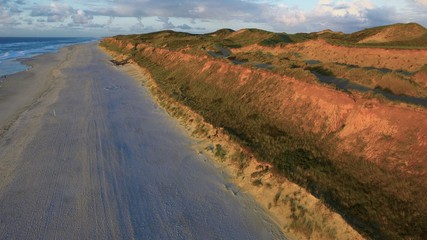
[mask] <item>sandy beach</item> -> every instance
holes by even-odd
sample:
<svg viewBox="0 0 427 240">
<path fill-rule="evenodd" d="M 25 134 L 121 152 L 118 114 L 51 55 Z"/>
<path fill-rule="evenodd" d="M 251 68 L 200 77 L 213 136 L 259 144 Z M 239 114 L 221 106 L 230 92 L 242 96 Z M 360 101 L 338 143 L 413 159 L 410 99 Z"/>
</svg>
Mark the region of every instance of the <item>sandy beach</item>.
<svg viewBox="0 0 427 240">
<path fill-rule="evenodd" d="M 278 226 L 253 199 L 233 186 L 226 174 L 216 167 L 207 156 L 198 153 L 193 147 L 194 141 L 178 127 L 178 122 L 167 115 L 137 81 L 111 64 L 108 57 L 94 43 L 63 48 L 59 53 L 40 56 L 28 62 L 34 67 L 28 71 L 9 76 L 0 85 L 0 239 L 285 239 Z"/>
</svg>

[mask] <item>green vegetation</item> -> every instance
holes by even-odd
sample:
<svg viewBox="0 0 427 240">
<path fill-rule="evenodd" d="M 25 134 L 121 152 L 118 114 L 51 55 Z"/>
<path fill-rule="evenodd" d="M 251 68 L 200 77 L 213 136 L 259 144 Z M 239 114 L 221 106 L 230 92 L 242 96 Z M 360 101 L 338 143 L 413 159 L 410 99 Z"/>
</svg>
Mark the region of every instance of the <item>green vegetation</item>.
<svg viewBox="0 0 427 240">
<path fill-rule="evenodd" d="M 144 43 L 160 48 L 184 51 L 188 53 L 200 55 L 217 54 L 213 56 L 226 58 L 234 64 L 242 64 L 262 68 L 290 77 L 309 82 L 319 82 L 313 71 L 323 75 L 346 79 L 373 89 L 375 88 L 388 89 L 392 94 L 419 97 L 427 97 L 427 88 L 415 81 L 415 73 L 385 69 L 378 69 L 330 63 L 307 64 L 310 59 L 303 59 L 298 52 L 286 52 L 275 55 L 257 50 L 233 54 L 230 50 L 254 44 L 266 47 L 282 46 L 288 44 L 306 41 L 312 39 L 325 39 L 334 44 L 349 46 L 393 47 L 404 48 L 422 48 L 427 47 L 427 30 L 418 24 L 396 24 L 392 25 L 367 29 L 351 34 L 337 33 L 329 30 L 318 33 L 312 33 L 308 34 L 302 33 L 295 34 L 275 33 L 257 29 L 247 29 L 236 31 L 229 29 L 222 29 L 212 33 L 199 35 L 172 31 L 163 31 L 140 35 L 118 36 L 117 40 L 125 40 L 133 44 Z M 360 42 L 379 34 L 384 39 L 393 41 L 379 42 Z M 412 39 L 402 33 L 415 34 Z M 116 46 L 111 46 L 113 50 L 118 50 Z"/>
<path fill-rule="evenodd" d="M 313 71 L 326 76 L 335 76 L 333 72 L 332 70 L 331 72 L 331 70 L 318 65 L 319 66 L 309 66 L 305 69 L 312 71 Z"/>
<path fill-rule="evenodd" d="M 231 157 L 232 160 L 236 162 L 239 168 L 240 173 L 247 167 L 249 163 L 248 162 L 248 156 L 242 152 L 235 152 Z"/>
<path fill-rule="evenodd" d="M 275 34 L 272 36 L 259 42 L 259 45 L 264 46 L 274 46 L 281 43 L 292 43 L 294 42 L 288 34 L 282 33 L 277 33 L 279 34 Z"/>
<path fill-rule="evenodd" d="M 222 160 L 224 160 L 227 154 L 227 152 L 223 149 L 222 145 L 218 144 L 217 144 L 215 148 L 215 156 L 219 157 Z"/>
<path fill-rule="evenodd" d="M 427 89 L 412 80 L 413 74 L 400 71 L 394 71 L 386 69 L 381 69 L 362 67 L 332 63 L 324 63 L 316 64 L 306 67 L 307 70 L 314 71 L 326 76 L 334 76 L 338 78 L 343 78 L 356 83 L 363 85 L 372 89 L 379 88 L 396 95 L 403 95 L 419 97 L 427 97 Z"/>
<path fill-rule="evenodd" d="M 249 52 L 244 52 L 235 54 L 227 59 L 241 61 L 245 65 L 253 66 L 254 64 L 258 64 L 262 63 L 267 64 L 273 66 L 269 70 L 285 76 L 297 78 L 297 79 L 308 82 L 316 82 L 318 81 L 315 75 L 307 68 L 307 64 L 301 58 L 297 53 L 285 53 L 274 55 L 270 53 L 266 53 L 261 51 L 253 51 Z"/>
<path fill-rule="evenodd" d="M 256 29 L 247 29 L 236 31 L 229 29 L 222 29 L 212 33 L 204 34 L 199 35 L 181 32 L 176 32 L 169 30 L 139 35 L 121 35 L 116 37 L 116 39 L 129 41 L 135 43 L 141 42 L 148 43 L 154 46 L 159 47 L 177 50 L 189 47 L 194 50 L 198 50 L 202 48 L 208 49 L 216 44 L 230 48 L 237 48 L 255 44 L 262 46 L 273 47 L 279 45 L 283 45 L 317 39 L 324 39 L 333 44 L 348 46 L 359 47 L 402 48 L 427 48 L 427 30 L 421 25 L 411 23 L 409 24 L 398 24 L 371 28 L 350 34 L 337 33 L 329 30 L 319 33 L 299 33 L 293 34 L 269 32 L 264 30 Z M 385 40 L 379 42 L 371 41 L 363 42 L 364 39 L 368 39 L 373 36 L 385 31 L 384 36 Z"/>
<path fill-rule="evenodd" d="M 262 180 L 261 179 L 257 179 L 253 181 L 252 184 L 253 185 L 259 187 L 263 185 Z"/>
<path fill-rule="evenodd" d="M 392 48 L 406 49 L 427 48 L 427 31 L 423 26 L 413 23 L 408 24 L 396 24 L 371 28 L 350 34 L 345 34 L 330 32 L 318 35 L 314 34 L 310 34 L 310 38 L 322 38 L 333 44 L 357 47 L 369 47 Z M 382 38 L 376 41 L 372 37 L 378 34 Z M 416 36 L 413 39 L 412 36 Z"/>
<path fill-rule="evenodd" d="M 196 69 L 183 65 L 172 67 L 164 66 L 150 56 L 133 51 L 132 56 L 139 65 L 149 70 L 159 87 L 167 94 L 179 102 L 189 107 L 201 115 L 216 128 L 221 128 L 259 159 L 273 164 L 276 171 L 308 190 L 342 215 L 352 225 L 369 237 L 381 239 L 422 239 L 427 233 L 427 202 L 422 200 L 427 188 L 421 187 L 418 180 L 408 178 L 400 171 L 375 164 L 349 154 L 337 156 L 334 140 L 304 131 L 300 126 L 296 126 L 290 121 L 279 121 L 269 113 L 256 107 L 258 99 L 262 99 L 262 91 L 254 91 L 253 86 L 247 84 L 238 88 L 233 88 L 233 73 L 228 72 L 214 82 L 205 81 L 212 74 L 208 71 L 195 73 Z M 222 46 L 251 44 L 268 39 L 267 45 L 290 40 L 283 35 L 277 38 L 265 31 L 251 30 L 239 33 L 241 37 L 231 30 L 221 30 L 211 34 L 193 36 L 189 34 L 164 32 L 138 36 L 118 37 L 130 41 L 149 43 L 164 48 L 179 49 L 189 45 L 193 52 L 203 48 L 213 48 L 217 43 Z M 309 235 L 317 226 L 311 226 L 302 205 L 298 204 L 298 194 L 285 198 L 294 210 L 292 214 L 295 219 L 295 224 Z M 288 54 L 272 60 L 272 64 L 282 63 L 289 67 L 284 71 L 299 70 L 296 74 L 309 74 L 305 64 L 294 55 Z M 237 59 L 262 59 L 266 61 L 272 57 L 262 52 L 237 55 Z M 247 157 L 244 153 L 234 153 L 231 157 L 244 169 Z M 226 156 L 226 152 L 219 143 L 213 150 L 220 159 Z M 130 53 L 102 41 L 102 46 L 126 54 Z M 335 75 L 340 75 L 323 65 L 315 70 Z M 267 89 L 272 87 L 267 78 L 259 87 Z M 258 186 L 262 185 L 262 180 L 256 179 L 252 183 Z M 298 35 L 299 39 L 305 39 L 305 35 Z M 258 38 L 251 38 L 252 34 L 257 34 Z M 281 196 L 274 199 L 276 203 Z M 335 233 L 330 232 L 332 238 Z"/>
</svg>

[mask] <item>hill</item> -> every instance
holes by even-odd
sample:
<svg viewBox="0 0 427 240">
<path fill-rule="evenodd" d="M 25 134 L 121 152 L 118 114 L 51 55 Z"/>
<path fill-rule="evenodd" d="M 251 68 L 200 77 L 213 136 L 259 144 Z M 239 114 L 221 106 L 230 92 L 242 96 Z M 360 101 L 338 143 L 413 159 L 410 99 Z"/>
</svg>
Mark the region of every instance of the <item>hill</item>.
<svg viewBox="0 0 427 240">
<path fill-rule="evenodd" d="M 343 216 L 354 227 L 368 237 L 380 239 L 423 239 L 427 232 L 427 101 L 427 78 L 427 50 L 420 45 L 409 45 L 409 40 L 403 45 L 385 46 L 377 44 L 401 44 L 402 38 L 388 37 L 389 42 L 375 43 L 359 43 L 359 41 L 379 35 L 386 36 L 397 28 L 382 27 L 351 34 L 345 34 L 332 32 L 291 34 L 270 32 L 256 29 L 232 30 L 222 30 L 209 34 L 195 35 L 167 32 L 109 38 L 102 41 L 103 46 L 124 55 L 150 72 L 161 90 L 176 101 L 191 108 L 216 128 L 222 130 L 238 142 L 253 156 L 272 165 L 274 173 L 279 174 L 305 188 Z M 278 194 L 272 201 L 271 212 L 279 205 L 291 207 L 293 223 L 287 228 L 297 229 L 310 238 L 317 227 L 308 217 L 307 209 L 302 205 L 296 206 L 292 196 Z M 254 184 L 264 189 L 261 178 L 256 178 L 261 173 L 253 172 Z M 245 169 L 244 158 L 237 153 L 231 156 Z M 217 149 L 222 157 L 227 154 Z"/>
<path fill-rule="evenodd" d="M 410 41 L 422 37 L 427 34 L 427 29 L 422 26 L 418 24 L 412 23 L 408 24 L 397 24 L 383 27 L 379 27 L 366 30 L 352 34 L 356 38 L 363 38 L 357 42 L 360 43 L 378 43 L 397 42 L 401 42 Z"/>
<path fill-rule="evenodd" d="M 427 29 L 417 23 L 399 24 L 390 25 L 377 27 L 365 29 L 364 30 L 349 34 L 340 34 L 332 33 L 320 35 L 319 37 L 333 43 L 342 45 L 365 46 L 379 47 L 398 48 L 427 48 Z"/>
</svg>

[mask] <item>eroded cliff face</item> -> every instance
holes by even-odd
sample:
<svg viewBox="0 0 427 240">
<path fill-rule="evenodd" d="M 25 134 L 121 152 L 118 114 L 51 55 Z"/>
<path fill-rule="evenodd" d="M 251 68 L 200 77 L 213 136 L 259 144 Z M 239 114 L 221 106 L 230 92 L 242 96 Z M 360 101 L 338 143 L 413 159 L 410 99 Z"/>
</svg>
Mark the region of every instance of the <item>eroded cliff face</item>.
<svg viewBox="0 0 427 240">
<path fill-rule="evenodd" d="M 175 51 L 164 48 L 156 48 L 144 43 L 135 44 L 110 38 L 103 41 L 116 46 L 131 55 L 144 57 L 144 61 L 148 61 L 186 79 L 193 84 L 206 84 L 216 91 L 226 92 L 270 119 L 278 128 L 305 134 L 314 142 L 314 148 L 321 148 L 321 153 L 338 166 L 346 169 L 354 167 L 355 171 L 351 173 L 354 178 L 360 178 L 360 184 L 377 185 L 380 198 L 394 197 L 399 204 L 413 204 L 410 215 L 419 210 L 420 215 L 407 218 L 405 210 L 402 216 L 392 217 L 387 226 L 396 226 L 401 223 L 395 222 L 401 217 L 410 230 L 411 221 L 420 221 L 427 212 L 426 197 L 422 196 L 427 185 L 427 109 L 403 104 L 392 103 L 376 97 L 359 94 L 342 92 L 320 84 L 309 83 L 277 74 L 270 71 L 232 64 L 228 61 L 221 59 L 215 59 L 207 55 L 201 56 L 188 53 L 184 50 Z M 353 49 L 330 45 L 320 41 L 314 41 L 307 43 L 290 45 L 286 48 L 294 48 L 306 55 L 324 61 L 334 61 L 363 66 L 385 67 L 391 69 L 417 70 L 423 66 L 420 62 L 427 62 L 427 55 L 419 51 L 375 49 Z M 387 180 L 375 176 L 375 171 L 369 172 L 368 167 L 363 172 L 357 171 L 360 159 L 381 169 L 387 174 Z M 394 179 L 408 179 L 410 183 L 390 185 L 388 177 L 391 173 Z M 356 206 L 358 201 L 340 203 L 342 208 Z M 363 207 L 356 213 L 362 215 L 370 209 Z M 404 189 L 411 184 L 415 184 L 412 189 Z M 379 55 L 387 55 L 386 59 L 376 57 Z M 422 234 L 422 230 L 418 229 L 416 234 Z M 362 56 L 367 54 L 372 55 L 368 58 Z M 389 206 L 395 210 L 400 207 Z M 268 51 L 280 51 L 275 48 Z M 174 81 L 174 77 L 167 80 Z M 399 185 L 402 189 L 395 189 Z"/>
<path fill-rule="evenodd" d="M 427 159 L 427 113 L 426 109 L 409 107 L 401 104 L 384 103 L 375 98 L 370 99 L 360 94 L 350 94 L 323 86 L 293 79 L 264 70 L 229 64 L 226 60 L 214 59 L 207 56 L 197 56 L 178 51 L 156 48 L 144 44 L 140 44 L 135 47 L 139 52 L 154 62 L 172 71 L 177 69 L 189 73 L 186 77 L 191 78 L 194 82 L 203 81 L 232 94 L 237 94 L 241 99 L 260 111 L 266 113 L 280 124 L 297 126 L 307 131 L 318 134 L 321 139 L 334 139 L 337 146 L 337 152 L 354 154 L 376 163 L 386 163 L 404 172 L 424 176 L 425 172 L 423 168 L 419 168 L 419 164 L 423 164 Z M 135 45 L 113 39 L 108 39 L 113 43 L 128 50 L 134 49 Z M 411 61 L 417 57 L 413 55 L 407 61 Z M 427 55 L 422 56 L 427 59 Z"/>
<path fill-rule="evenodd" d="M 427 69 L 424 69 L 416 73 L 414 77 L 415 81 L 419 83 L 423 86 L 427 88 Z M 423 68 L 427 68 L 426 66 Z"/>
</svg>

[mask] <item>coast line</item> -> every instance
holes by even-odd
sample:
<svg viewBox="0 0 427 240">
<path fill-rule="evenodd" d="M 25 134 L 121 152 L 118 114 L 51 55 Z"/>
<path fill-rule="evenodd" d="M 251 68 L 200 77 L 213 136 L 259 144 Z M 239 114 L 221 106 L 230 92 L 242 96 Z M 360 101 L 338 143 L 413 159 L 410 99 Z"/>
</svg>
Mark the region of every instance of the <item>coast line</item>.
<svg viewBox="0 0 427 240">
<path fill-rule="evenodd" d="M 128 56 L 117 53 L 101 47 L 99 48 L 112 57 L 114 62 L 128 62 L 116 66 L 138 81 L 149 90 L 150 94 L 165 111 L 180 122 L 183 130 L 196 139 L 197 144 L 193 147 L 200 153 L 206 154 L 215 161 L 217 167 L 224 170 L 230 177 L 232 182 L 239 187 L 235 192 L 243 191 L 248 193 L 271 215 L 285 235 L 293 239 L 306 239 L 310 230 L 310 239 L 365 239 L 338 214 L 334 212 L 321 201 L 303 188 L 274 172 L 269 163 L 260 162 L 248 151 L 236 142 L 221 129 L 216 128 L 204 120 L 202 116 L 172 98 L 162 91 L 149 71 L 131 60 L 127 60 Z M 293 208 L 300 208 L 305 209 L 306 213 L 303 220 L 292 218 Z"/>
</svg>

